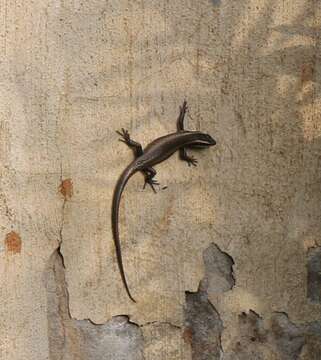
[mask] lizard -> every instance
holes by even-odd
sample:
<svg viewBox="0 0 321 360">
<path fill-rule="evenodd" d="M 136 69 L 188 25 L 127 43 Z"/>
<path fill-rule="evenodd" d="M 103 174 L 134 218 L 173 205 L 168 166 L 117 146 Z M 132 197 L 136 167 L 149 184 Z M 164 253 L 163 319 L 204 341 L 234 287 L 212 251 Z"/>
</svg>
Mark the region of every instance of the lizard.
<svg viewBox="0 0 321 360">
<path fill-rule="evenodd" d="M 133 150 L 135 158 L 125 169 L 120 176 L 114 190 L 112 205 L 112 230 L 115 247 L 118 266 L 123 284 L 130 299 L 134 302 L 137 302 L 132 296 L 129 289 L 126 278 L 122 258 L 119 234 L 119 210 L 122 193 L 129 179 L 137 172 L 142 172 L 145 179 L 144 188 L 148 183 L 156 194 L 155 186 L 160 184 L 155 180 L 156 170 L 152 167 L 162 162 L 178 151 L 180 159 L 187 162 L 189 166 L 197 166 L 197 161 L 194 157 L 187 154 L 186 149 L 195 148 L 205 148 L 216 145 L 216 141 L 208 134 L 198 131 L 188 131 L 184 129 L 184 119 L 187 109 L 186 99 L 180 108 L 180 112 L 177 121 L 177 132 L 171 133 L 156 139 L 150 143 L 143 149 L 141 144 L 131 139 L 128 131 L 122 128 L 122 131 L 116 131 L 121 137 L 119 140 L 125 143 Z"/>
</svg>

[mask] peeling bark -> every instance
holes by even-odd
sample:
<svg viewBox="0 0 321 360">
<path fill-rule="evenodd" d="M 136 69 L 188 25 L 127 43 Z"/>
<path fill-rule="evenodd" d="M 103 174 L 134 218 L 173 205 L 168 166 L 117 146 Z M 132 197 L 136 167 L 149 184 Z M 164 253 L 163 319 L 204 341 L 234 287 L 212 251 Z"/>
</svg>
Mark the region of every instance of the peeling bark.
<svg viewBox="0 0 321 360">
<path fill-rule="evenodd" d="M 186 293 L 186 302 L 185 317 L 186 321 L 185 326 L 185 340 L 189 341 L 192 349 L 192 360 L 210 360 L 221 359 L 221 335 L 223 328 L 222 322 L 218 313 L 209 301 L 206 293 L 200 291 L 196 293 Z"/>
<path fill-rule="evenodd" d="M 308 249 L 307 260 L 307 298 L 312 302 L 317 303 L 321 303 L 321 247 L 316 247 Z"/>
<path fill-rule="evenodd" d="M 63 263 L 63 258 L 58 248 L 52 256 L 46 272 L 44 280 L 47 288 L 47 305 L 48 333 L 50 360 L 85 360 L 112 359 L 116 358 L 122 360 L 144 360 L 143 349 L 143 339 L 142 332 L 138 326 L 130 322 L 128 316 L 116 316 L 105 324 L 95 324 L 89 320 L 78 320 L 72 319 L 69 310 L 67 285 L 65 279 L 65 271 Z"/>
</svg>

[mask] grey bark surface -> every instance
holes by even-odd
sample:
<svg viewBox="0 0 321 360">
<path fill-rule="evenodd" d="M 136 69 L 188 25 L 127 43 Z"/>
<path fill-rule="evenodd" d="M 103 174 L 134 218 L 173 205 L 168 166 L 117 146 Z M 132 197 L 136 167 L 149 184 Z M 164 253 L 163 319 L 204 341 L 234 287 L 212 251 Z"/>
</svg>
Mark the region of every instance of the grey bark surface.
<svg viewBox="0 0 321 360">
<path fill-rule="evenodd" d="M 0 280 L 0 358 L 6 360 L 64 360 L 119 359 L 140 360 L 255 359 L 316 360 L 321 358 L 320 248 L 321 202 L 320 38 L 321 4 L 315 0 L 230 0 L 120 1 L 90 0 L 38 1 L 0 0 L 0 173 Z M 117 140 L 116 129 L 127 128 L 135 140 L 145 145 L 157 137 L 175 131 L 179 106 L 185 98 L 189 102 L 188 129 L 207 131 L 217 140 L 217 148 L 193 154 L 200 161 L 197 168 L 190 168 L 176 156 L 157 166 L 157 180 L 168 187 L 155 194 L 149 189 L 142 191 L 143 179 L 139 174 L 132 178 L 125 191 L 120 210 L 120 235 L 127 278 L 137 304 L 130 302 L 123 288 L 117 266 L 111 230 L 111 199 L 118 176 L 133 157 L 131 151 Z"/>
</svg>

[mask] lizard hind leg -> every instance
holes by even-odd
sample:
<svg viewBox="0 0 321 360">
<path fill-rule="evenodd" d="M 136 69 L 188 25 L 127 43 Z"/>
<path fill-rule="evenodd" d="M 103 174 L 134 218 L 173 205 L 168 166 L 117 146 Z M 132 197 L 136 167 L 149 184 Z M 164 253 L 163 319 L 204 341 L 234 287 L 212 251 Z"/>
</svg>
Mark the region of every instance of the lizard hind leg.
<svg viewBox="0 0 321 360">
<path fill-rule="evenodd" d="M 154 178 L 156 175 L 156 171 L 154 168 L 150 167 L 150 168 L 145 169 L 142 171 L 144 175 L 145 178 L 145 182 L 143 188 L 144 190 L 146 186 L 146 184 L 149 184 L 154 192 L 155 194 L 156 192 L 154 185 L 160 185 Z"/>
</svg>

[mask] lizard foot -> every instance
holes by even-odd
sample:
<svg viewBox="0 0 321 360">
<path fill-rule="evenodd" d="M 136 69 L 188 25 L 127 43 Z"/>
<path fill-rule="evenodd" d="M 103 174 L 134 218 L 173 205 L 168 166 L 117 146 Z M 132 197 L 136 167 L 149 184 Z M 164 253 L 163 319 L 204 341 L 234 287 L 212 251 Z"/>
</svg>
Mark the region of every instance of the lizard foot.
<svg viewBox="0 0 321 360">
<path fill-rule="evenodd" d="M 149 177 L 147 177 L 145 178 L 145 182 L 143 188 L 144 190 L 146 186 L 146 184 L 149 184 L 154 192 L 155 194 L 156 192 L 154 185 L 160 186 L 158 185 L 160 185 L 159 182 Z"/>
<path fill-rule="evenodd" d="M 197 166 L 198 161 L 192 156 L 187 156 L 185 160 L 187 161 L 188 165 L 189 166 L 194 165 L 192 166 Z"/>
<path fill-rule="evenodd" d="M 116 133 L 120 135 L 122 137 L 118 140 L 121 141 L 127 144 L 130 144 L 131 141 L 130 136 L 128 131 L 123 128 L 121 130 L 123 131 L 118 131 L 117 129 Z"/>
</svg>

